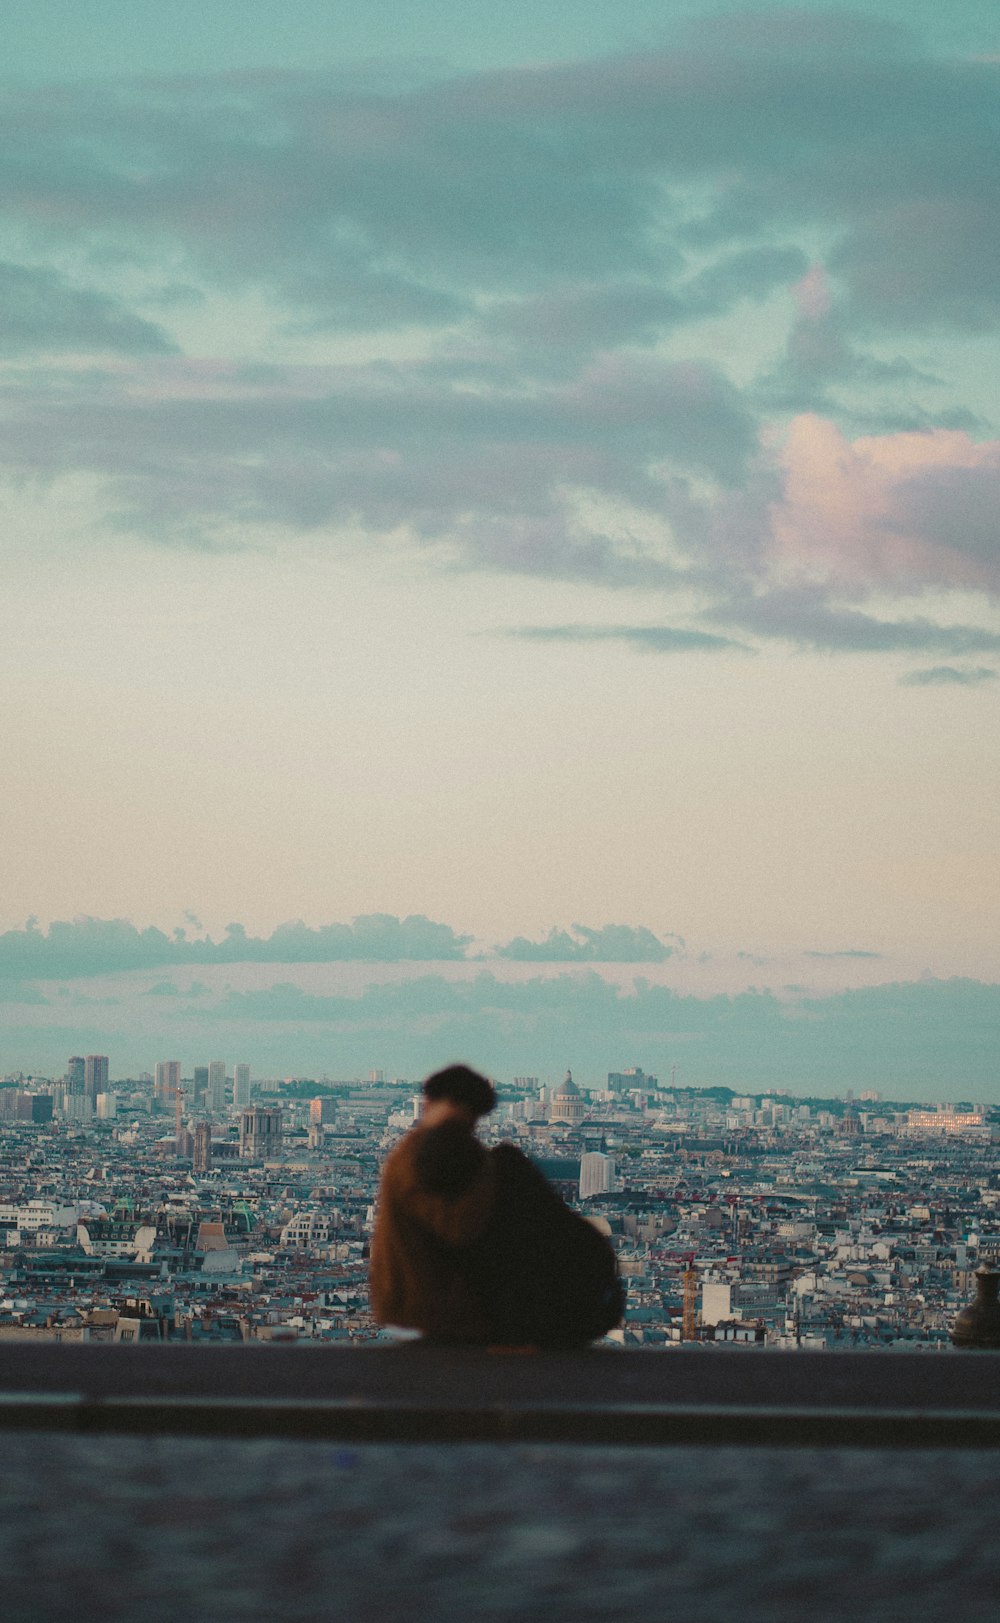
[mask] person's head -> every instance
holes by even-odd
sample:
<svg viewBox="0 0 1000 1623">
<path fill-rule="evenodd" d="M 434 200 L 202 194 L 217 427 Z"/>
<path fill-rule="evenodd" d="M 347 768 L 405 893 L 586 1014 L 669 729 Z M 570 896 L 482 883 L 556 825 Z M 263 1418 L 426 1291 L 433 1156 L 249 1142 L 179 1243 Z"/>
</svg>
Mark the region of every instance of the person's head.
<svg viewBox="0 0 1000 1623">
<path fill-rule="evenodd" d="M 470 1130 L 471 1120 L 459 1113 L 445 1116 L 419 1134 L 414 1155 L 414 1168 L 419 1184 L 428 1192 L 452 1200 L 459 1199 L 481 1171 L 487 1156 L 483 1146 Z M 445 1105 L 431 1106 L 435 1110 L 445 1110 Z"/>
<path fill-rule="evenodd" d="M 495 1092 L 488 1079 L 464 1065 L 453 1065 L 430 1075 L 423 1084 L 425 1107 L 450 1106 L 454 1113 L 467 1115 L 471 1122 L 492 1111 L 497 1101 Z M 435 1115 L 445 1115 L 444 1109 L 437 1109 Z"/>
</svg>

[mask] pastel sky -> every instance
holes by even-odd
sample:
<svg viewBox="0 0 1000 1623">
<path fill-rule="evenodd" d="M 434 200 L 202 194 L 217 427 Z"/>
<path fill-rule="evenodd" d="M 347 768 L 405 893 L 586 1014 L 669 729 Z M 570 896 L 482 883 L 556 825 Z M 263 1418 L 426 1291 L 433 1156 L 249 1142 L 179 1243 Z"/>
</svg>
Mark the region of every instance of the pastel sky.
<svg viewBox="0 0 1000 1623">
<path fill-rule="evenodd" d="M 137 1064 L 154 1042 L 201 1042 L 171 964 L 199 963 L 229 1043 L 279 1065 L 274 989 L 288 1066 L 346 1067 L 342 1012 L 293 1000 L 369 997 L 370 1063 L 413 1069 L 465 1032 L 504 1068 L 497 984 L 565 992 L 563 1030 L 590 985 L 594 1051 L 604 997 L 629 986 L 635 1029 L 613 1029 L 607 1062 L 664 1064 L 682 1040 L 653 998 L 732 999 L 752 985 L 783 1009 L 878 997 L 894 984 L 925 1005 L 943 1055 L 958 1053 L 942 986 L 998 988 L 1000 395 L 1000 22 L 993 0 L 878 0 L 861 8 L 571 0 L 557 7 L 398 0 L 392 8 L 223 0 L 6 0 L 0 112 L 0 541 L 3 565 L 0 971 L 9 1037 L 0 1065 L 50 1065 L 86 1040 L 69 1007 L 88 977 L 120 977 L 117 1022 L 86 1029 Z M 950 1080 L 1000 1087 L 988 996 L 976 1066 L 966 1038 Z M 51 921 L 125 920 L 117 949 L 89 925 L 43 964 Z M 392 1005 L 383 965 L 404 963 L 435 1009 Z M 138 1005 L 158 982 L 172 985 L 151 1025 Z M 290 961 L 286 920 L 318 935 Z M 734 1046 L 698 1075 L 739 1070 Z M 173 959 L 141 932 L 189 942 Z M 448 1001 L 425 972 L 444 962 Z"/>
</svg>

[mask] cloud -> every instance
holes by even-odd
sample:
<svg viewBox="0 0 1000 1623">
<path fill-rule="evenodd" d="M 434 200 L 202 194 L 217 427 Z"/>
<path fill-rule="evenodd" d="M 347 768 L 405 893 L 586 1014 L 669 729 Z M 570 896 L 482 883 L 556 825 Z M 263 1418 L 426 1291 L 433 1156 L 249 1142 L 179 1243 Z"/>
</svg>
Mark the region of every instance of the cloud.
<svg viewBox="0 0 1000 1623">
<path fill-rule="evenodd" d="M 49 1000 L 40 990 L 29 983 L 15 979 L 3 977 L 0 981 L 0 1004 L 27 1004 L 39 1006 L 48 1005 Z"/>
<path fill-rule="evenodd" d="M 372 371 L 350 367 L 329 368 L 318 398 L 315 379 L 283 394 L 281 371 L 272 371 L 270 390 L 256 377 L 217 377 L 213 396 L 203 371 L 190 370 L 187 389 L 145 389 L 138 395 L 113 379 L 100 388 L 71 383 L 54 399 L 46 386 L 23 390 L 2 453 L 17 476 L 50 480 L 70 468 L 106 478 L 118 526 L 169 541 L 205 544 L 256 524 L 311 531 L 357 525 L 373 534 L 408 534 L 417 544 L 432 542 L 462 566 L 635 586 L 670 585 L 679 573 L 658 544 L 621 544 L 579 518 L 580 499 L 592 493 L 616 506 L 624 502 L 657 514 L 665 500 L 661 459 L 685 476 L 734 489 L 756 451 L 755 423 L 733 387 L 714 367 L 649 358 L 641 367 L 607 357 L 579 374 L 534 390 L 467 392 L 419 364 Z"/>
<path fill-rule="evenodd" d="M 0 330 L 0 354 L 11 357 L 33 354 L 108 352 L 129 355 L 161 355 L 176 352 L 177 346 L 163 329 L 131 312 L 127 306 L 102 291 L 75 286 L 64 276 L 49 267 L 0 261 L 0 305 L 4 311 Z"/>
<path fill-rule="evenodd" d="M 933 187 L 930 196 L 907 195 L 859 222 L 842 240 L 831 257 L 831 268 L 843 278 L 849 288 L 854 309 L 874 322 L 900 328 L 931 321 L 973 331 L 990 330 L 998 312 L 998 288 L 990 267 L 1000 256 L 1000 219 L 997 214 L 995 190 L 993 206 L 983 213 L 985 188 L 972 175 L 955 196 Z"/>
<path fill-rule="evenodd" d="M 936 427 L 929 413 L 925 421 L 913 405 L 913 389 L 916 384 L 940 385 L 942 380 L 899 354 L 891 360 L 876 358 L 857 345 L 846 300 L 836 296 L 825 266 L 817 261 L 790 290 L 797 314 L 787 336 L 784 353 L 776 366 L 756 381 L 754 394 L 764 408 L 795 414 L 838 411 L 829 386 L 840 385 L 842 415 L 862 427 L 880 419 L 888 426 Z M 900 386 L 906 388 L 905 424 L 900 425 Z M 844 408 L 844 390 L 852 404 Z"/>
<path fill-rule="evenodd" d="M 599 1085 L 607 1071 L 636 1063 L 665 1078 L 676 1063 L 679 1081 L 694 1086 L 727 1085 L 741 1091 L 781 1086 L 798 1093 L 842 1094 L 845 1075 L 856 1088 L 873 1086 L 889 1098 L 998 1097 L 994 1056 L 1000 1009 L 1000 986 L 964 980 L 888 984 L 829 996 L 779 996 L 767 990 L 700 1000 L 638 978 L 621 988 L 587 967 L 572 972 L 507 983 L 486 972 L 461 982 L 430 974 L 368 986 L 358 997 L 315 995 L 286 978 L 257 991 L 231 992 L 182 1010 L 152 998 L 146 1006 L 152 1025 L 137 1039 L 133 1010 L 53 1007 L 29 1022 L 5 1021 L 5 1064 L 36 1072 L 46 1066 L 61 1075 L 67 1053 L 108 1052 L 114 1076 L 150 1068 L 157 1051 L 195 1053 L 237 1051 L 249 1057 L 257 1075 L 324 1074 L 334 1056 L 338 1075 L 364 1075 L 374 1063 L 391 1074 L 415 1078 L 458 1056 L 500 1077 L 528 1074 L 558 1078 L 569 1064 L 583 1081 Z"/>
<path fill-rule="evenodd" d="M 844 587 L 919 590 L 931 585 L 1000 590 L 1000 550 L 996 547 L 995 504 L 1000 493 L 1000 439 L 977 443 L 965 432 L 949 430 L 862 437 L 851 443 L 831 420 L 806 413 L 793 420 L 779 454 L 783 488 L 770 513 L 774 562 L 784 570 Z"/>
<path fill-rule="evenodd" d="M 667 331 L 728 311 L 744 300 L 759 302 L 800 275 L 807 263 L 803 250 L 795 246 L 762 246 L 748 248 L 723 256 L 700 271 L 666 286 L 663 280 L 574 281 L 533 296 L 508 297 L 487 308 L 483 321 L 484 331 L 529 349 L 537 366 L 542 355 L 562 369 L 570 370 L 586 355 L 627 344 L 651 345 Z"/>
<path fill-rule="evenodd" d="M 471 938 L 417 914 L 401 919 L 389 914 L 357 916 L 350 924 L 331 924 L 312 928 L 299 921 L 281 925 L 267 937 L 251 937 L 241 924 L 231 924 L 220 942 L 206 937 L 190 938 L 182 928 L 169 935 L 154 927 L 140 930 L 129 921 L 80 917 L 70 922 L 53 920 L 46 933 L 32 919 L 24 929 L 0 933 L 0 974 L 35 979 L 82 976 L 185 963 L 225 963 L 252 962 L 317 963 L 347 961 L 391 962 L 463 959 Z M 154 994 L 169 995 L 177 990 L 170 981 L 150 989 Z"/>
<path fill-rule="evenodd" d="M 980 666 L 959 668 L 951 666 L 938 666 L 906 673 L 899 678 L 900 685 L 911 686 L 971 686 L 993 681 L 997 679 L 998 673 L 994 668 Z"/>
<path fill-rule="evenodd" d="M 93 474 L 105 490 L 105 524 L 161 542 L 207 547 L 243 544 L 253 532 L 404 537 L 441 565 L 653 591 L 697 592 L 719 624 L 829 649 L 975 651 L 975 628 L 880 620 L 857 609 L 866 597 L 959 588 L 1000 595 L 994 516 L 1000 491 L 1000 443 L 939 425 L 972 420 L 960 391 L 963 354 L 943 355 L 939 385 L 908 355 L 866 354 L 891 328 L 910 340 L 992 328 L 1000 311 L 1000 172 L 994 158 L 998 61 L 928 56 L 907 32 L 864 19 L 783 9 L 757 16 L 691 20 L 666 50 L 469 75 L 387 69 L 4 87 L 0 107 L 0 188 L 5 226 L 21 257 L 0 268 L 12 346 L 56 345 L 65 367 L 12 375 L 1 460 L 12 480 Z M 253 310 L 251 338 L 240 315 L 240 361 L 167 355 L 197 299 L 199 331 L 217 327 L 225 351 L 238 312 Z M 322 354 L 365 356 L 355 337 L 370 331 L 373 358 L 311 365 L 261 365 L 261 357 L 306 353 L 302 335 L 347 335 Z M 667 627 L 554 629 L 551 634 L 617 638 L 664 651 L 679 644 Z M 895 431 L 849 438 L 845 426 L 866 410 Z M 769 346 L 753 380 L 739 382 L 741 350 Z M 69 363 L 98 349 L 114 354 L 104 371 Z M 925 397 L 944 389 L 938 427 L 901 429 L 935 421 Z M 766 413 L 798 412 L 783 441 Z M 816 594 L 810 612 L 787 597 L 800 587 Z"/>
<path fill-rule="evenodd" d="M 904 32 L 852 15 L 835 44 L 827 19 L 780 11 L 720 30 L 711 18 L 691 23 L 670 49 L 605 59 L 454 76 L 391 77 L 376 63 L 351 74 L 317 72 L 35 88 L 8 86 L 0 113 L 0 184 L 10 215 L 29 239 L 126 249 L 131 264 L 171 262 L 190 279 L 230 289 L 259 288 L 294 320 L 347 328 L 451 324 L 478 310 L 483 297 L 562 295 L 570 266 L 581 290 L 595 282 L 660 283 L 675 271 L 695 319 L 804 269 L 795 233 L 832 238 L 832 263 L 861 318 L 979 324 L 1000 300 L 989 266 L 996 262 L 995 60 L 924 57 Z M 677 254 L 693 244 L 702 256 L 686 268 Z M 780 229 L 781 244 L 760 240 Z"/>
<path fill-rule="evenodd" d="M 884 955 L 875 951 L 860 949 L 843 949 L 830 951 L 816 950 L 807 950 L 804 956 L 820 959 L 879 959 Z"/>
<path fill-rule="evenodd" d="M 608 925 L 596 930 L 580 924 L 573 924 L 571 933 L 554 927 L 543 941 L 531 941 L 521 936 L 495 949 L 499 957 L 526 962 L 599 962 L 648 963 L 665 961 L 684 945 L 678 937 L 671 937 L 672 944 L 667 944 L 646 928 L 621 925 Z"/>
<path fill-rule="evenodd" d="M 152 983 L 142 995 L 148 998 L 200 998 L 211 995 L 212 988 L 200 981 L 191 981 L 186 988 L 169 979 Z"/>
<path fill-rule="evenodd" d="M 1000 633 L 978 626 L 942 625 L 923 617 L 900 620 L 883 620 L 861 611 L 831 604 L 824 588 L 815 586 L 772 590 L 743 596 L 731 595 L 729 602 L 708 612 L 708 617 L 762 637 L 788 640 L 801 647 L 836 653 L 940 652 L 955 655 L 1000 651 Z"/>
<path fill-rule="evenodd" d="M 745 643 L 696 629 L 659 626 L 609 626 L 555 625 L 551 626 L 532 626 L 510 629 L 503 635 L 534 641 L 581 643 L 605 641 L 629 643 L 644 651 L 660 653 L 736 650 L 743 652 L 750 651 Z"/>
<path fill-rule="evenodd" d="M 53 921 L 46 932 L 32 918 L 24 929 L 0 933 L 0 983 L 29 990 L 15 975 L 27 981 L 109 974 L 168 965 L 259 963 L 310 964 L 346 962 L 386 963 L 464 961 L 473 938 L 418 914 L 402 918 L 386 914 L 361 915 L 349 923 L 311 927 L 298 920 L 281 925 L 267 936 L 251 936 L 242 924 L 230 924 L 218 942 L 209 936 L 191 937 L 181 928 L 169 935 L 154 926 L 141 930 L 127 920 L 103 920 L 85 916 L 70 921 Z M 684 946 L 679 936 L 662 939 L 646 928 L 612 924 L 596 929 L 575 923 L 571 932 L 553 929 L 545 941 L 533 944 L 522 937 L 495 949 L 499 957 L 552 962 L 662 962 Z M 173 978 L 151 982 L 143 995 L 156 998 L 205 996 L 211 989 L 195 979 L 184 990 Z M 46 1001 L 35 991 L 31 1001 Z M 60 995 L 71 996 L 70 989 L 61 988 Z"/>
<path fill-rule="evenodd" d="M 594 1083 L 629 1056 L 663 1077 L 676 1062 L 689 1085 L 787 1086 L 801 1092 L 842 1092 L 844 1075 L 895 1098 L 941 1097 L 941 1087 L 995 1096 L 994 1037 L 1000 1012 L 1000 987 L 966 980 L 892 984 L 819 998 L 783 999 L 766 990 L 699 1000 L 640 980 L 622 990 L 592 971 L 508 984 L 485 972 L 471 981 L 451 982 L 437 976 L 368 987 L 360 997 L 322 997 L 283 982 L 261 991 L 231 994 L 200 1023 L 217 1023 L 257 1050 L 322 1065 L 334 1037 L 341 1062 L 363 1070 L 377 1051 L 398 1074 L 413 1076 L 460 1055 L 498 1075 L 562 1073 L 568 1064 Z"/>
</svg>

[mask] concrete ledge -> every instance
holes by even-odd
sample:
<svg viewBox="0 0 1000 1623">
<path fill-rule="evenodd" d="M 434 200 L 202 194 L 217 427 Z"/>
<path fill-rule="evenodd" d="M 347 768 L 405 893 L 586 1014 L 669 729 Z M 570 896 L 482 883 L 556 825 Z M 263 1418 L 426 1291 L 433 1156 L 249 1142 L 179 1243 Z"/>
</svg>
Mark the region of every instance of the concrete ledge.
<svg viewBox="0 0 1000 1623">
<path fill-rule="evenodd" d="M 580 1353 L 534 1354 L 425 1346 L 349 1348 L 279 1347 L 29 1347 L 14 1345 L 0 1349 L 0 1429 L 332 1440 L 348 1442 L 544 1442 L 577 1444 L 990 1449 L 1000 1447 L 1000 1365 L 995 1354 L 814 1354 L 702 1348 L 628 1353 L 598 1349 Z"/>
</svg>

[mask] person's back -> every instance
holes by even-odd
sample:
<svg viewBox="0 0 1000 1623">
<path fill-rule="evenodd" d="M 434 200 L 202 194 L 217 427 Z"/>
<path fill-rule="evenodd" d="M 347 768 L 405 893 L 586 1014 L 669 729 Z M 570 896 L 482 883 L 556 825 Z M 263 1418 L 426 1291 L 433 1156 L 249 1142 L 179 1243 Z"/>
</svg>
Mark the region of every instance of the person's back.
<svg viewBox="0 0 1000 1623">
<path fill-rule="evenodd" d="M 371 1303 L 378 1322 L 419 1330 L 432 1339 L 460 1342 L 577 1346 L 605 1333 L 621 1320 L 623 1301 L 613 1249 L 591 1224 L 571 1210 L 535 1166 L 512 1144 L 504 1143 L 487 1152 L 474 1135 L 475 1120 L 494 1106 L 495 1096 L 488 1081 L 460 1065 L 426 1079 L 424 1116 L 389 1155 L 383 1169 L 371 1262 Z"/>
<path fill-rule="evenodd" d="M 492 1337 L 492 1325 L 470 1280 L 465 1256 L 484 1231 L 494 1206 L 495 1171 L 487 1153 L 474 1135 L 475 1120 L 493 1106 L 495 1095 L 487 1080 L 457 1065 L 426 1079 L 424 1117 L 390 1153 L 383 1168 L 370 1263 L 370 1288 L 373 1314 L 380 1323 L 420 1330 L 429 1338 L 459 1342 L 488 1342 Z"/>
<path fill-rule="evenodd" d="M 469 1251 L 468 1264 L 474 1289 L 491 1323 L 496 1342 L 554 1347 L 582 1346 L 619 1324 L 625 1306 L 614 1251 L 603 1235 L 585 1218 L 570 1209 L 539 1169 L 513 1144 L 503 1142 L 490 1152 L 495 1178 L 495 1195 L 489 1220 Z"/>
</svg>

